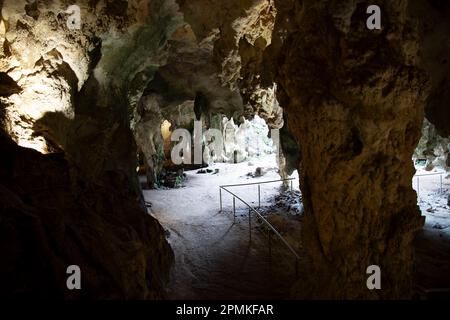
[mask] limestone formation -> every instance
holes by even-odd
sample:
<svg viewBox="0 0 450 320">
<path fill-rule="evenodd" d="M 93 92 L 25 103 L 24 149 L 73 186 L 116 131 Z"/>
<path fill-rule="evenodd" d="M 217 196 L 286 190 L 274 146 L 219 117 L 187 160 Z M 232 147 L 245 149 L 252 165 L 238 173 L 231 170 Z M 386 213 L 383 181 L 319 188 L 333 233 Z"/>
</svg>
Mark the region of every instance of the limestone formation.
<svg viewBox="0 0 450 320">
<path fill-rule="evenodd" d="M 19 148 L 2 136 L 3 171 L 1 176 L 2 196 L 2 254 L 9 258 L 2 263 L 2 295 L 50 298 L 60 297 L 75 298 L 163 298 L 163 285 L 173 259 L 171 250 L 164 238 L 164 232 L 157 221 L 148 216 L 143 206 L 136 174 L 137 154 L 130 123 L 131 116 L 155 70 L 166 58 L 165 48 L 168 35 L 176 29 L 181 21 L 176 4 L 170 1 L 76 1 L 81 10 L 81 30 L 72 30 L 67 27 L 67 3 L 60 1 L 47 2 L 11 1 L 7 0 L 0 3 L 2 13 L 0 33 L 2 46 L 0 68 L 2 83 L 0 100 L 3 130 L 20 146 L 32 148 L 46 155 Z M 72 264 L 79 264 L 83 271 L 86 289 L 76 294 L 65 291 L 65 268 Z M 14 269 L 16 277 L 7 276 Z"/>
<path fill-rule="evenodd" d="M 414 154 L 414 159 L 427 159 L 426 167 L 428 170 L 432 170 L 436 168 L 446 168 L 446 160 L 449 153 L 448 146 L 450 139 L 441 137 L 437 132 L 435 126 L 425 119 L 422 130 L 422 135 Z"/>
<path fill-rule="evenodd" d="M 406 298 L 411 294 L 414 255 L 412 245 L 415 233 L 423 224 L 416 202 L 416 196 L 410 186 L 414 170 L 411 158 L 420 136 L 424 109 L 429 92 L 428 75 L 421 67 L 419 58 L 420 34 L 419 13 L 411 2 L 405 1 L 403 7 L 388 1 L 379 2 L 383 10 L 383 28 L 379 31 L 368 31 L 365 25 L 365 4 L 351 1 L 304 1 L 296 6 L 290 34 L 284 43 L 278 78 L 280 103 L 289 117 L 289 127 L 298 141 L 301 154 L 300 176 L 306 214 L 303 238 L 312 263 L 307 277 L 297 283 L 293 295 L 301 297 L 350 298 Z M 383 272 L 383 290 L 368 291 L 365 286 L 366 268 L 371 265 L 379 265 Z"/>
<path fill-rule="evenodd" d="M 235 124 L 234 119 L 229 119 L 225 117 L 223 121 L 224 156 L 216 160 L 225 162 L 238 163 L 254 157 L 259 157 L 265 154 L 269 154 L 274 152 L 275 147 L 272 140 L 269 139 L 269 129 L 266 123 L 257 114 L 254 119 L 250 121 L 242 117 L 242 121 L 239 125 Z"/>
<path fill-rule="evenodd" d="M 159 299 L 164 297 L 163 285 L 168 281 L 168 271 L 173 260 L 172 252 L 165 239 L 163 229 L 155 219 L 145 213 L 138 201 L 123 187 L 126 183 L 126 177 L 117 172 L 110 172 L 107 179 L 91 184 L 73 175 L 76 170 L 61 154 L 43 155 L 36 151 L 18 147 L 13 141 L 1 134 L 0 145 L 2 151 L 0 175 L 0 210 L 1 214 L 0 231 L 1 236 L 0 251 L 3 256 L 0 266 L 0 281 L 2 285 L 0 292 L 1 298 L 78 299 Z M 82 273 L 82 291 L 69 291 L 66 287 L 66 269 L 71 265 L 79 266 Z"/>
<path fill-rule="evenodd" d="M 280 129 L 282 177 L 298 168 L 305 213 L 301 236 L 309 259 L 302 262 L 303 277 L 292 287 L 293 298 L 407 298 L 411 296 L 414 264 L 413 238 L 423 224 L 411 184 L 414 168 L 411 159 L 419 141 L 425 115 L 441 137 L 450 136 L 449 91 L 450 6 L 447 1 L 376 1 L 382 9 L 382 30 L 367 30 L 367 1 L 353 0 L 120 0 L 76 1 L 81 13 L 80 30 L 70 24 L 67 1 L 0 0 L 0 149 L 2 154 L 0 172 L 1 296 L 84 298 L 163 298 L 164 285 L 173 257 L 160 224 L 146 213 L 136 172 L 138 153 L 144 153 L 149 185 L 154 184 L 171 144 L 161 126 L 169 122 L 171 131 L 181 127 L 192 131 L 194 119 L 202 118 L 205 128 L 216 128 L 225 132 L 227 159 L 243 158 L 259 152 L 245 146 L 251 136 L 247 121 L 263 118 L 271 129 Z M 84 269 L 86 290 L 73 294 L 62 288 L 66 264 L 78 264 Z M 383 274 L 382 291 L 371 291 L 366 288 L 367 266 L 380 265 Z M 239 128 L 232 122 L 243 117 L 247 119 Z M 220 123 L 223 115 L 231 122 Z M 28 265 L 38 270 L 31 274 Z"/>
</svg>

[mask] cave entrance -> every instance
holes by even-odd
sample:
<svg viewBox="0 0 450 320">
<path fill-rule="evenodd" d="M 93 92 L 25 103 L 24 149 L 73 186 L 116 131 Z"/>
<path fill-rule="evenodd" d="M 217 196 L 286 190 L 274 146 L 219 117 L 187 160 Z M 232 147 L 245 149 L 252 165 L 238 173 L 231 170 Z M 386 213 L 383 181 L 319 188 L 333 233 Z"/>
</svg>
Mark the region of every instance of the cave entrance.
<svg viewBox="0 0 450 320">
<path fill-rule="evenodd" d="M 450 235 L 450 216 L 449 212 L 450 200 L 450 137 L 443 137 L 439 135 L 434 125 L 425 119 L 423 125 L 421 138 L 415 151 L 413 157 L 416 172 L 413 179 L 413 187 L 417 193 L 418 203 L 423 215 L 426 217 L 426 227 L 430 227 L 442 230 Z"/>
<path fill-rule="evenodd" d="M 423 125 L 421 138 L 415 151 L 413 157 L 416 172 L 412 181 L 413 187 L 417 194 L 417 200 L 422 214 L 425 218 L 425 225 L 418 235 L 415 243 L 417 268 L 417 285 L 429 295 L 448 293 L 450 286 L 450 270 L 448 262 L 450 258 L 450 137 L 444 137 L 440 136 L 433 124 L 425 119 Z"/>
<path fill-rule="evenodd" d="M 204 131 L 213 128 L 221 132 L 223 137 L 223 149 L 218 151 L 204 140 L 202 144 L 203 160 L 202 165 L 175 165 L 169 156 L 173 156 L 173 148 L 179 142 L 170 138 L 178 128 L 175 122 L 164 120 L 161 129 L 164 160 L 154 189 L 143 190 L 145 200 L 149 205 L 149 213 L 155 217 L 165 229 L 167 238 L 175 253 L 175 265 L 168 290 L 168 298 L 185 299 L 252 299 L 287 298 L 295 273 L 291 254 L 279 241 L 273 238 L 270 256 L 265 233 L 260 221 L 252 215 L 249 227 L 248 208 L 242 203 L 233 201 L 231 194 L 223 194 L 224 209 L 220 212 L 219 199 L 219 185 L 248 184 L 232 190 L 242 199 L 262 213 L 281 233 L 299 228 L 299 218 L 303 208 L 301 203 L 298 182 L 286 185 L 281 181 L 281 176 L 298 179 L 297 170 L 287 176 L 281 173 L 279 151 L 275 137 L 264 120 L 257 115 L 252 119 L 235 119 L 216 114 L 204 121 Z M 279 181 L 258 186 L 254 182 Z M 289 239 L 295 248 L 301 245 Z M 192 125 L 188 131 L 194 136 Z M 181 156 L 187 157 L 186 150 Z M 236 217 L 232 213 L 235 207 Z"/>
</svg>

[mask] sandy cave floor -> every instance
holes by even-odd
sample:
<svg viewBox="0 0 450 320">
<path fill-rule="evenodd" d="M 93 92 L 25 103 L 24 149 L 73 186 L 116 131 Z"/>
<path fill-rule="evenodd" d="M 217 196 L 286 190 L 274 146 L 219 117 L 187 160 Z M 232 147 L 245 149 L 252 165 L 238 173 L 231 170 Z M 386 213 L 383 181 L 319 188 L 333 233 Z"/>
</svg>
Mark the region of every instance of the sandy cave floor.
<svg viewBox="0 0 450 320">
<path fill-rule="evenodd" d="M 232 197 L 224 192 L 223 196 L 224 212 L 219 212 L 219 185 L 259 182 L 279 179 L 274 155 L 269 155 L 262 158 L 238 164 L 216 164 L 209 169 L 220 169 L 218 174 L 199 174 L 195 171 L 186 172 L 187 178 L 184 188 L 160 190 L 144 190 L 144 198 L 153 204 L 149 211 L 162 225 L 167 231 L 169 242 L 174 250 L 176 262 L 172 272 L 167 294 L 169 299 L 288 299 L 290 286 L 295 279 L 294 260 L 289 252 L 279 243 L 272 246 L 272 259 L 269 258 L 268 242 L 255 218 L 252 219 L 252 237 L 251 242 L 249 236 L 248 213 L 243 204 L 237 201 L 237 218 L 234 224 L 232 212 Z M 417 267 L 416 282 L 422 288 L 450 288 L 450 209 L 447 205 L 447 198 L 450 191 L 450 180 L 443 177 L 443 189 L 441 193 L 439 176 L 420 177 L 419 198 L 418 203 L 426 220 L 424 228 L 418 235 L 415 242 Z M 301 219 L 294 217 L 286 223 L 287 218 L 274 214 L 268 218 L 302 256 L 301 246 L 292 234 L 299 233 Z M 262 185 L 261 191 L 262 197 L 261 212 L 266 213 L 272 210 L 275 196 L 280 194 L 282 183 Z M 257 186 L 231 188 L 230 189 L 256 208 L 258 203 Z M 266 173 L 262 177 L 254 178 L 246 176 L 258 167 L 262 167 Z M 296 178 L 293 184 L 294 190 L 298 191 L 298 176 L 296 172 L 292 177 Z M 417 182 L 413 178 L 413 187 L 417 190 Z M 428 174 L 419 170 L 417 174 Z"/>
<path fill-rule="evenodd" d="M 187 176 L 186 187 L 177 189 L 159 190 L 144 190 L 145 200 L 152 203 L 151 213 L 169 233 L 168 240 L 174 250 L 176 260 L 167 294 L 169 299 L 282 299 L 288 297 L 290 285 L 295 279 L 294 260 L 288 251 L 279 244 L 273 248 L 278 248 L 270 261 L 267 240 L 262 233 L 258 231 L 256 219 L 252 218 L 252 237 L 251 242 L 249 236 L 248 213 L 243 204 L 236 201 L 237 214 L 236 223 L 233 223 L 232 204 L 232 197 L 224 192 L 223 197 L 224 213 L 219 213 L 219 185 L 275 180 L 280 179 L 276 167 L 275 155 L 269 155 L 263 158 L 238 164 L 216 164 L 210 169 L 220 169 L 218 174 L 199 174 L 195 171 L 186 172 Z M 257 186 L 232 188 L 236 194 L 252 205 L 257 205 Z M 269 203 L 270 199 L 277 195 L 282 184 L 279 182 L 261 187 L 262 206 Z M 266 172 L 264 176 L 257 178 L 248 177 L 247 173 L 254 172 L 257 167 L 263 167 Z M 286 267 L 276 263 L 284 255 L 286 261 L 292 261 Z M 298 179 L 293 185 L 298 189 Z"/>
<path fill-rule="evenodd" d="M 442 170 L 437 170 L 430 172 L 423 170 L 417 170 L 416 176 L 413 180 L 413 186 L 418 194 L 418 203 L 425 218 L 425 226 L 418 234 L 415 241 L 417 278 L 416 282 L 420 287 L 428 289 L 450 289 L 450 207 L 447 203 L 450 192 L 450 179 L 446 178 L 447 174 L 442 175 L 442 190 L 439 175 L 432 175 L 423 177 L 419 177 L 419 184 L 417 184 L 417 175 L 426 175 L 438 172 L 442 172 Z"/>
</svg>

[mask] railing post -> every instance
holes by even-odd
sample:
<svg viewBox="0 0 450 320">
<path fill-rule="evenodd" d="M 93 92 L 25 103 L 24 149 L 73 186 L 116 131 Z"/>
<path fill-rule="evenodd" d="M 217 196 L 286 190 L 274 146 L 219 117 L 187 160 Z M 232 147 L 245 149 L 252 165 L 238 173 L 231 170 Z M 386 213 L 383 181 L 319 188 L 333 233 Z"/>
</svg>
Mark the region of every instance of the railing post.
<svg viewBox="0 0 450 320">
<path fill-rule="evenodd" d="M 233 213 L 234 223 L 236 219 L 236 215 L 235 202 L 235 198 L 233 195 Z"/>
<path fill-rule="evenodd" d="M 291 188 L 291 193 L 293 190 L 293 180 L 291 180 L 290 184 Z"/>
<path fill-rule="evenodd" d="M 268 225 L 269 247 L 269 267 L 271 270 L 272 260 L 272 233 L 279 238 L 286 247 L 292 252 L 295 257 L 295 270 L 296 276 L 298 276 L 299 262 L 299 257 L 295 251 L 283 237 L 254 207 L 250 205 L 238 196 L 225 188 L 228 186 L 220 186 L 220 202 L 221 210 L 223 210 L 222 188 L 227 192 L 231 194 L 233 198 L 233 213 L 234 223 L 236 223 L 236 198 L 242 202 L 248 207 L 249 211 L 248 217 L 249 221 L 249 239 L 251 244 L 252 238 L 252 228 L 251 215 L 253 211 L 264 223 Z M 260 187 L 261 183 L 252 183 L 252 185 L 258 185 L 258 201 L 260 207 L 261 202 Z M 293 182 L 291 179 L 291 189 L 293 192 Z M 278 182 L 279 180 L 275 181 L 267 182 L 264 183 Z M 418 186 L 420 186 L 418 180 Z M 250 185 L 249 183 L 244 185 Z M 285 180 L 290 180 L 289 178 Z"/>
<path fill-rule="evenodd" d="M 259 183 L 258 186 L 258 208 L 261 208 L 261 187 Z"/>
<path fill-rule="evenodd" d="M 440 178 L 440 191 L 441 195 L 443 192 L 443 180 L 442 176 L 443 176 L 441 173 Z"/>
<path fill-rule="evenodd" d="M 251 225 L 251 209 L 249 209 L 249 215 L 248 213 L 249 219 L 249 234 L 250 242 L 252 238 Z"/>
<path fill-rule="evenodd" d="M 224 211 L 223 210 L 222 199 L 222 188 L 221 187 L 219 188 L 220 192 L 220 212 Z"/>
</svg>

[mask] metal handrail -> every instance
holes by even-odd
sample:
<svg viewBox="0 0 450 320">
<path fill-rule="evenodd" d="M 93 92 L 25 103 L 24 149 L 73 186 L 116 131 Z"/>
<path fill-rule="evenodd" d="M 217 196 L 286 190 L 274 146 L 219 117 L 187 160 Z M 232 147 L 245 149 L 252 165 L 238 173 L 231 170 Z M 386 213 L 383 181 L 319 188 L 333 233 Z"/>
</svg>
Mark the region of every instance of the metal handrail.
<svg viewBox="0 0 450 320">
<path fill-rule="evenodd" d="M 292 178 L 287 179 L 283 179 L 271 181 L 258 182 L 254 183 L 239 184 L 233 185 L 224 185 L 219 187 L 220 193 L 220 212 L 224 211 L 223 210 L 222 205 L 222 189 L 224 190 L 233 196 L 233 209 L 234 219 L 236 218 L 235 207 L 235 199 L 239 200 L 247 206 L 249 210 L 249 214 L 250 238 L 251 236 L 251 212 L 255 213 L 284 244 L 294 256 L 296 260 L 295 263 L 295 271 L 298 276 L 298 264 L 300 257 L 297 253 L 281 234 L 277 231 L 275 227 L 269 222 L 254 208 L 240 197 L 226 188 L 253 185 L 258 185 L 258 195 L 260 196 L 260 190 L 259 185 L 278 182 L 291 181 L 291 190 L 292 188 L 292 181 L 296 179 Z M 270 237 L 269 242 L 270 244 Z M 260 205 L 260 199 L 259 202 Z"/>
<path fill-rule="evenodd" d="M 437 173 L 425 174 L 419 175 L 415 175 L 412 177 L 419 177 L 428 176 L 443 175 L 448 173 L 446 172 L 441 172 Z"/>
<path fill-rule="evenodd" d="M 228 185 L 222 185 L 219 190 L 220 192 L 220 210 L 221 212 L 223 208 L 222 205 L 222 194 L 221 192 L 222 188 L 237 187 L 243 186 L 258 185 L 258 208 L 262 207 L 261 206 L 261 190 L 260 185 L 262 184 L 266 184 L 278 182 L 290 181 L 291 182 L 290 187 L 292 192 L 293 188 L 293 182 L 296 178 L 288 178 L 284 179 L 276 180 L 257 182 L 251 183 L 238 184 Z"/>
<path fill-rule="evenodd" d="M 245 204 L 250 210 L 257 214 L 260 219 L 267 224 L 267 225 L 283 242 L 288 248 L 295 256 L 297 259 L 301 259 L 300 258 L 294 249 L 289 244 L 280 233 L 276 230 L 274 226 L 267 221 L 260 213 L 245 201 L 241 198 L 235 194 L 224 187 L 221 188 L 223 189 Z"/>
<path fill-rule="evenodd" d="M 254 185 L 267 184 L 271 183 L 287 181 L 292 181 L 296 179 L 294 178 L 289 178 L 285 179 L 275 180 L 270 181 L 256 182 L 252 183 L 248 183 L 229 185 L 225 185 L 219 186 L 223 188 L 234 187 L 245 186 Z"/>
<path fill-rule="evenodd" d="M 447 174 L 447 172 L 443 171 L 445 172 L 433 173 L 429 174 L 415 175 L 413 177 L 413 181 L 415 177 L 416 179 L 417 177 L 417 194 L 419 198 L 420 196 L 420 179 L 421 177 L 432 176 L 440 176 L 440 192 L 442 195 L 443 191 L 443 179 L 442 179 L 445 174 Z"/>
</svg>

